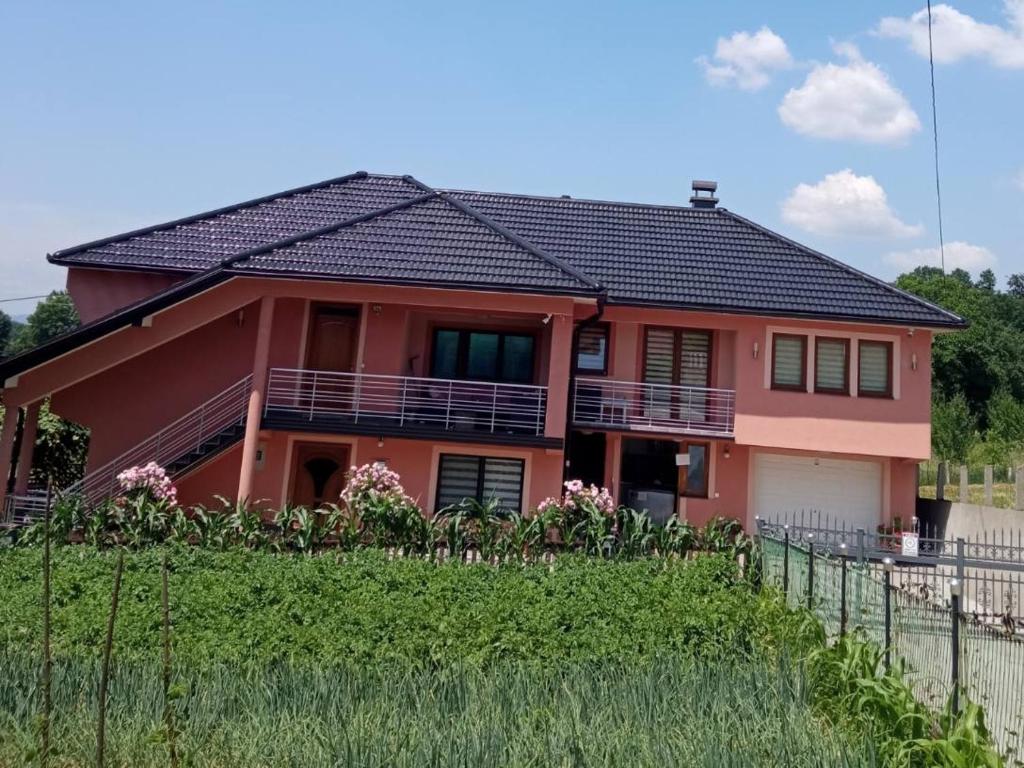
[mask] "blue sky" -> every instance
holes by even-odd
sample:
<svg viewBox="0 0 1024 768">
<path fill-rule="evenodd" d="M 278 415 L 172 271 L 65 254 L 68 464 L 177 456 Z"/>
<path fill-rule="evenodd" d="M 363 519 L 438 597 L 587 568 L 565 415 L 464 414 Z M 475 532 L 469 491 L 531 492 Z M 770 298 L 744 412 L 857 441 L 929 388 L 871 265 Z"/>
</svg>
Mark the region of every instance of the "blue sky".
<svg viewBox="0 0 1024 768">
<path fill-rule="evenodd" d="M 45 292 L 63 284 L 62 271 L 45 264 L 44 254 L 82 241 L 357 170 L 412 174 L 435 186 L 686 204 L 691 178 L 716 179 L 722 205 L 879 276 L 891 279 L 903 266 L 929 259 L 937 241 L 927 58 L 921 56 L 921 3 L 692 2 L 342 3 L 193 3 L 180 1 L 159 8 L 150 3 L 3 3 L 0 14 L 0 298 Z M 1000 279 L 1024 268 L 1024 0 L 935 5 L 939 128 L 948 262 L 977 270 L 992 265 Z M 27 302 L 0 306 L 14 315 L 31 310 Z"/>
</svg>

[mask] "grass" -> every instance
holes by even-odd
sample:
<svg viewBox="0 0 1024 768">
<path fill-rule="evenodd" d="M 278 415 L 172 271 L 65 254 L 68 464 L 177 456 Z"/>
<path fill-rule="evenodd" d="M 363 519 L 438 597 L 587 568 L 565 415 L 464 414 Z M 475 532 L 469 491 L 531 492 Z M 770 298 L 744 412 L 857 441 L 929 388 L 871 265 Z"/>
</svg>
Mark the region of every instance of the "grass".
<svg viewBox="0 0 1024 768">
<path fill-rule="evenodd" d="M 183 764 L 203 768 L 230 766 L 627 766 L 875 766 L 871 747 L 857 736 L 833 730 L 814 718 L 792 671 L 756 663 L 697 664 L 664 658 L 649 664 L 567 665 L 554 669 L 516 664 L 428 671 L 336 666 L 212 666 L 177 678 L 178 745 Z M 166 766 L 169 760 L 162 719 L 162 685 L 158 662 L 118 664 L 113 677 L 108 724 L 107 766 Z M 55 717 L 51 766 L 87 766 L 93 761 L 98 663 L 95 659 L 61 659 L 54 667 Z M 0 766 L 22 765 L 34 759 L 37 665 L 19 653 L 0 653 Z"/>
<path fill-rule="evenodd" d="M 994 483 L 992 506 L 1004 509 L 1013 509 L 1015 501 L 1015 485 L 1011 483 Z M 985 505 L 984 484 L 968 484 L 969 504 Z M 956 484 L 947 484 L 944 491 L 945 499 L 951 501 L 960 501 L 960 487 Z M 936 499 L 936 488 L 935 483 L 928 485 L 920 485 L 918 492 L 919 498 Z"/>
</svg>

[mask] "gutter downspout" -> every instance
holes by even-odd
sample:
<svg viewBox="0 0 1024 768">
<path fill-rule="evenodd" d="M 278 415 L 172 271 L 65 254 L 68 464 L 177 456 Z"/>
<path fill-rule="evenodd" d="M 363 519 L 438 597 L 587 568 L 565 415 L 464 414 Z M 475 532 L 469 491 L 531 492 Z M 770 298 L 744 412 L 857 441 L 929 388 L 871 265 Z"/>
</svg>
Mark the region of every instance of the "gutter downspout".
<svg viewBox="0 0 1024 768">
<path fill-rule="evenodd" d="M 565 435 L 563 453 L 563 467 L 562 478 L 564 483 L 568 479 L 569 459 L 572 440 L 572 431 L 576 383 L 576 364 L 579 346 L 579 336 L 581 331 L 599 322 L 604 312 L 607 299 L 607 290 L 603 290 L 597 297 L 597 309 L 594 314 L 580 321 L 574 329 L 571 350 L 571 360 L 568 384 Z"/>
</svg>

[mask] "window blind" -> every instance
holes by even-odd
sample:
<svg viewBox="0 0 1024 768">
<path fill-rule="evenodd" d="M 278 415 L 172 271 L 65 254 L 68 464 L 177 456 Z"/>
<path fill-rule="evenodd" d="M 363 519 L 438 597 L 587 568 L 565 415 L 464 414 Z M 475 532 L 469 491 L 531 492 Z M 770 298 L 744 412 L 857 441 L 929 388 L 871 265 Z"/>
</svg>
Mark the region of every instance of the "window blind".
<svg viewBox="0 0 1024 768">
<path fill-rule="evenodd" d="M 891 395 L 890 369 L 891 346 L 887 343 L 862 341 L 859 346 L 859 382 L 858 387 L 859 393 L 884 396 Z"/>
<path fill-rule="evenodd" d="M 844 340 L 818 338 L 815 343 L 816 351 L 815 389 L 823 391 L 832 392 L 846 392 L 848 388 L 848 343 Z"/>
<path fill-rule="evenodd" d="M 524 460 L 449 454 L 442 454 L 440 459 L 436 506 L 438 510 L 470 499 L 484 503 L 496 498 L 502 509 L 517 510 L 521 508 L 524 467 Z"/>
<path fill-rule="evenodd" d="M 773 386 L 785 388 L 800 388 L 804 385 L 805 347 L 806 337 L 800 336 L 788 336 L 777 334 L 773 337 L 772 382 Z"/>
<path fill-rule="evenodd" d="M 579 332 L 576 367 L 579 371 L 602 372 L 606 371 L 608 332 L 608 326 L 597 325 L 585 327 Z"/>
</svg>

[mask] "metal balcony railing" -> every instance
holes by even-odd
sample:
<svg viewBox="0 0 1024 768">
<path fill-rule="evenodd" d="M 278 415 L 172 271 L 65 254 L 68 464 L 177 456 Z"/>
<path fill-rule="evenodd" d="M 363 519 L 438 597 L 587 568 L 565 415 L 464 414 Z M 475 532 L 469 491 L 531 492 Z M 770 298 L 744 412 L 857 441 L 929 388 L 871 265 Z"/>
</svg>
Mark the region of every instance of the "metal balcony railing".
<svg viewBox="0 0 1024 768">
<path fill-rule="evenodd" d="M 464 430 L 539 436 L 544 433 L 547 388 L 543 386 L 419 377 L 378 375 L 297 369 L 274 368 L 270 372 L 265 403 L 265 417 L 337 422 L 364 426 L 385 425 L 413 428 L 432 427 L 441 430 Z"/>
<path fill-rule="evenodd" d="M 587 427 L 601 427 L 630 431 L 646 431 L 726 437 L 734 435 L 735 394 L 733 390 L 620 381 L 591 377 L 577 377 L 575 381 L 572 420 L 575 425 Z"/>
</svg>

